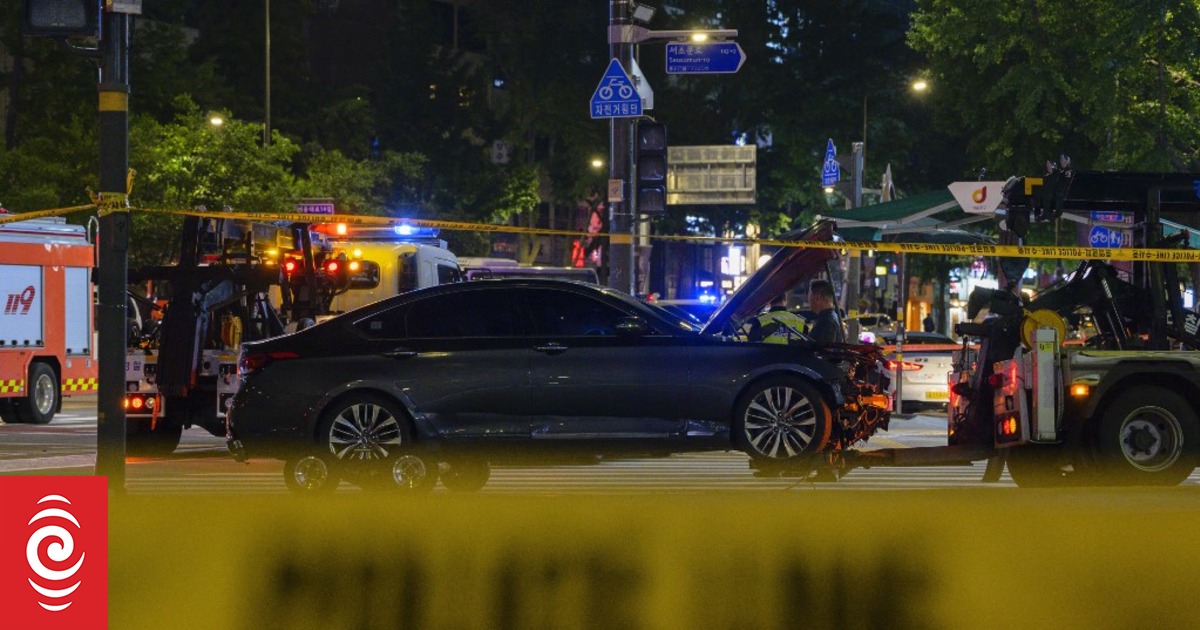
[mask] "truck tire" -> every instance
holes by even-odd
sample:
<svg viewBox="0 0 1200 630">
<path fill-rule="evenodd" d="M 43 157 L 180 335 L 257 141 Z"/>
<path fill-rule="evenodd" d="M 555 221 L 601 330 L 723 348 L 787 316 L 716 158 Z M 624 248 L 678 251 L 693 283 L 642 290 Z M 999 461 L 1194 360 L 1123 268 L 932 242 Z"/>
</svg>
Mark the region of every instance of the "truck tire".
<svg viewBox="0 0 1200 630">
<path fill-rule="evenodd" d="M 1161 387 L 1136 387 L 1121 393 L 1105 411 L 1098 428 L 1097 445 L 1100 481 L 1128 485 L 1177 485 L 1189 476 L 1196 466 L 1200 445 L 1200 426 L 1195 409 L 1179 394 Z"/>
<path fill-rule="evenodd" d="M 17 423 L 18 421 L 13 401 L 9 398 L 0 398 L 0 422 L 5 423 Z"/>
<path fill-rule="evenodd" d="M 820 452 L 827 445 L 832 429 L 832 413 L 825 401 L 811 385 L 797 377 L 777 376 L 754 383 L 741 397 L 735 409 L 733 428 L 733 443 L 757 461 L 784 462 L 810 458 Z"/>
<path fill-rule="evenodd" d="M 30 364 L 29 377 L 26 388 L 26 396 L 14 401 L 17 418 L 19 422 L 38 424 L 45 424 L 50 422 L 53 418 L 60 405 L 61 395 L 58 379 L 53 369 L 45 363 L 35 362 Z"/>
<path fill-rule="evenodd" d="M 1005 460 L 1010 476 L 1020 488 L 1039 488 L 1062 487 L 1070 484 L 1071 476 L 1062 470 L 1061 446 L 1025 445 L 1006 449 Z"/>
<path fill-rule="evenodd" d="M 151 429 L 151 421 L 147 419 L 135 419 L 127 420 L 126 439 L 126 451 L 128 455 L 137 456 L 150 456 L 155 457 L 168 455 L 174 452 L 178 446 L 181 439 L 182 425 L 168 417 L 159 419 Z"/>
</svg>

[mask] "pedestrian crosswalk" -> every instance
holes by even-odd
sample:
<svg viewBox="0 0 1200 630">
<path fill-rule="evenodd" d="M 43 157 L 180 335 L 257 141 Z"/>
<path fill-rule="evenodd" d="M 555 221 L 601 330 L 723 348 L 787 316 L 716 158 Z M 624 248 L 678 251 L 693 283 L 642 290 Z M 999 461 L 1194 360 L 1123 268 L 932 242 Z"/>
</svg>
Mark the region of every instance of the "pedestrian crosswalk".
<svg viewBox="0 0 1200 630">
<path fill-rule="evenodd" d="M 1005 473 L 997 483 L 982 483 L 984 465 L 925 468 L 877 468 L 852 470 L 838 481 L 818 482 L 792 478 L 754 476 L 744 455 L 736 453 L 700 453 L 658 458 L 605 460 L 589 465 L 555 466 L 493 466 L 490 480 L 480 493 L 486 495 L 603 495 L 700 494 L 726 492 L 834 492 L 876 490 L 933 490 L 943 488 L 1011 488 L 1015 486 Z M 189 474 L 155 475 L 153 466 L 131 465 L 127 472 L 126 487 L 129 494 L 268 494 L 285 492 L 281 462 L 256 461 L 242 470 L 229 470 L 230 462 L 214 459 L 207 462 L 192 462 Z M 338 492 L 360 492 L 355 486 L 343 482 Z M 439 485 L 435 493 L 448 492 Z"/>
</svg>

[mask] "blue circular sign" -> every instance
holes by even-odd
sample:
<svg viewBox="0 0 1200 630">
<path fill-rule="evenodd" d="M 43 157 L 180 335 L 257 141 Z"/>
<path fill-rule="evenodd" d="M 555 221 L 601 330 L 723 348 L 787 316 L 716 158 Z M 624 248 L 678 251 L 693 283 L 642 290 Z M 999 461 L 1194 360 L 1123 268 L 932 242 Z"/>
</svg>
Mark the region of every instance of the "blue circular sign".
<svg viewBox="0 0 1200 630">
<path fill-rule="evenodd" d="M 1125 235 L 1123 231 L 1115 230 L 1102 226 L 1093 226 L 1089 235 L 1089 244 L 1091 247 L 1106 248 L 1117 248 L 1122 247 L 1125 243 Z"/>
</svg>

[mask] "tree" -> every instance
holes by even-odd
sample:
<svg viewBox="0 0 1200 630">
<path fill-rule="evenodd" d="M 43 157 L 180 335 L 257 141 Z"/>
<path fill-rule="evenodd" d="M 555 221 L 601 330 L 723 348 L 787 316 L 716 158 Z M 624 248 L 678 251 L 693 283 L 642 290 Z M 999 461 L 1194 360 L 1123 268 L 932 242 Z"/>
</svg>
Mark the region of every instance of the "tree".
<svg viewBox="0 0 1200 630">
<path fill-rule="evenodd" d="M 1200 38 L 1200 8 L 1193 2 L 1161 0 L 1150 5 L 1106 0 L 1084 4 L 982 0 L 965 12 L 952 0 L 919 0 L 909 42 L 928 57 L 944 107 L 939 112 L 939 125 L 964 131 L 972 160 L 998 174 L 1040 175 L 1043 162 L 1067 153 L 1078 167 L 1091 169 L 1188 170 L 1200 169 L 1200 122 L 1191 114 L 1200 108 L 1200 60 L 1194 43 Z"/>
<path fill-rule="evenodd" d="M 130 166 L 138 173 L 132 198 L 135 207 L 181 210 L 203 205 L 209 210 L 218 211 L 226 207 L 242 212 L 289 211 L 297 196 L 297 182 L 289 167 L 300 149 L 283 134 L 276 134 L 269 148 L 260 146 L 261 129 L 259 125 L 229 118 L 220 126 L 213 126 L 189 97 L 179 97 L 176 103 L 177 115 L 172 122 L 161 124 L 148 115 L 135 115 L 130 132 Z M 162 264 L 176 253 L 181 218 L 175 215 L 134 211 L 130 252 L 131 264 Z"/>
</svg>

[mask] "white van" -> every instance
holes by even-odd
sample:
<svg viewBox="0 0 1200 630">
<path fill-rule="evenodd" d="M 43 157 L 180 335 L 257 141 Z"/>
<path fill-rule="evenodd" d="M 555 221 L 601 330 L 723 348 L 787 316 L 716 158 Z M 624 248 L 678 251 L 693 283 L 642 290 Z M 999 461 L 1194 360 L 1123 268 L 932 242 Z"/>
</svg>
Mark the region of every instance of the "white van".
<svg viewBox="0 0 1200 630">
<path fill-rule="evenodd" d="M 438 246 L 407 242 L 357 241 L 335 241 L 334 245 L 337 251 L 346 253 L 348 257 L 371 261 L 380 265 L 380 282 L 375 288 L 351 290 L 335 297 L 330 307 L 333 313 L 345 312 L 410 290 L 461 281 L 462 277 L 457 258 L 450 250 Z"/>
<path fill-rule="evenodd" d="M 563 267 L 522 265 L 513 260 L 494 258 L 463 258 L 459 260 L 465 281 L 495 278 L 550 278 L 572 280 L 599 285 L 598 275 L 593 267 Z"/>
</svg>

